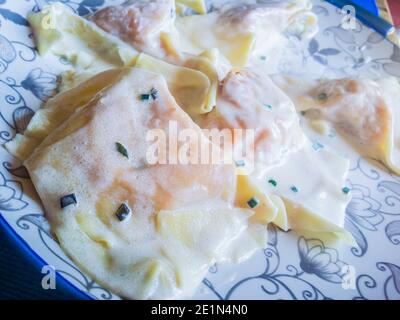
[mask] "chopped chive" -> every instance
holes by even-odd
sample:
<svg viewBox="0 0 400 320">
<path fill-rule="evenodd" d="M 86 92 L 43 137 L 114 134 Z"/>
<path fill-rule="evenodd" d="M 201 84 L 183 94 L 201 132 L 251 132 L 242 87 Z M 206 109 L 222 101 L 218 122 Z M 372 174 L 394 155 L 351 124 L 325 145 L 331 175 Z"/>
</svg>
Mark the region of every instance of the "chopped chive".
<svg viewBox="0 0 400 320">
<path fill-rule="evenodd" d="M 149 93 L 141 94 L 139 97 L 140 100 L 143 101 L 147 101 L 151 99 L 156 100 L 158 97 L 158 90 L 154 88 L 152 88 Z"/>
<path fill-rule="evenodd" d="M 267 57 L 263 55 L 261 56 L 260 57 L 261 60 L 266 60 L 267 58 Z"/>
<path fill-rule="evenodd" d="M 344 194 L 348 194 L 350 192 L 350 188 L 346 187 L 345 186 L 342 190 L 342 191 Z"/>
<path fill-rule="evenodd" d="M 331 130 L 329 134 L 328 133 L 328 137 L 332 138 L 336 137 L 336 134 L 334 130 Z"/>
<path fill-rule="evenodd" d="M 298 191 L 298 190 L 296 186 L 292 186 L 291 189 L 293 192 L 297 193 Z"/>
<path fill-rule="evenodd" d="M 306 115 L 306 111 L 302 111 L 300 112 L 302 116 Z"/>
<path fill-rule="evenodd" d="M 328 97 L 326 93 L 325 92 L 321 92 L 323 93 L 318 94 L 318 100 L 322 101 L 327 99 Z"/>
<path fill-rule="evenodd" d="M 127 150 L 121 143 L 117 142 L 116 141 L 116 145 L 117 151 L 125 157 L 129 159 L 128 152 Z"/>
<path fill-rule="evenodd" d="M 150 94 L 141 94 L 140 97 L 141 102 L 142 101 L 146 101 L 150 99 Z"/>
<path fill-rule="evenodd" d="M 77 202 L 77 200 L 75 194 L 72 193 L 64 196 L 60 198 L 60 207 L 63 208 L 64 208 L 72 204 L 76 204 Z"/>
<path fill-rule="evenodd" d="M 237 160 L 236 162 L 235 160 L 235 164 L 237 167 L 241 167 L 245 166 L 245 164 L 244 160 Z"/>
<path fill-rule="evenodd" d="M 315 151 L 317 151 L 323 148 L 324 147 L 321 143 L 317 142 L 314 142 L 312 146 Z"/>
<path fill-rule="evenodd" d="M 123 203 L 122 203 L 117 210 L 116 213 L 115 213 L 119 221 L 123 221 L 124 220 L 130 215 L 131 211 L 127 204 Z"/>
<path fill-rule="evenodd" d="M 268 104 L 264 104 L 264 108 L 265 107 L 269 109 L 272 109 L 272 105 Z"/>
<path fill-rule="evenodd" d="M 251 208 L 255 208 L 259 203 L 258 199 L 254 197 L 253 197 L 248 201 L 247 202 L 248 206 Z"/>
<path fill-rule="evenodd" d="M 268 182 L 269 183 L 273 186 L 276 187 L 277 186 L 277 182 L 273 179 L 269 179 Z"/>
<path fill-rule="evenodd" d="M 150 92 L 150 94 L 153 100 L 156 100 L 158 97 L 158 91 L 154 88 L 152 88 Z"/>
</svg>

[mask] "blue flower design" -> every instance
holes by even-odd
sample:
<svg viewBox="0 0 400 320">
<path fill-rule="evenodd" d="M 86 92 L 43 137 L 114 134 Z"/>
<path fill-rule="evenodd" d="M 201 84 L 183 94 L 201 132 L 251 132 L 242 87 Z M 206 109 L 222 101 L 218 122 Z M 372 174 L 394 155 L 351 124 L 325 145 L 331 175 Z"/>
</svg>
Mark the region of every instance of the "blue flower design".
<svg viewBox="0 0 400 320">
<path fill-rule="evenodd" d="M 398 300 L 400 296 L 400 268 L 399 266 L 392 263 L 386 262 L 378 262 L 376 265 L 379 270 L 384 271 L 389 270 L 391 274 L 391 276 L 385 280 L 384 289 L 385 298 L 389 300 Z M 392 289 L 390 289 L 389 285 L 391 281 L 391 285 Z"/>
<path fill-rule="evenodd" d="M 27 127 L 30 121 L 34 114 L 33 110 L 28 107 L 24 106 L 20 107 L 19 107 L 13 111 L 13 119 L 15 127 L 17 133 L 23 133 Z"/>
<path fill-rule="evenodd" d="M 5 179 L 4 175 L 0 172 L 0 210 L 11 211 L 15 211 L 20 210 L 26 207 L 29 204 L 21 199 L 22 197 L 22 191 L 16 189 L 9 185 L 12 182 Z"/>
<path fill-rule="evenodd" d="M 81 16 L 89 15 L 90 14 L 96 12 L 99 7 L 104 5 L 105 1 L 106 0 L 84 0 L 79 1 L 61 0 L 47 0 L 46 3 L 61 2 L 68 6 Z M 35 0 L 39 8 L 43 5 L 43 1 L 45 0 Z"/>
<path fill-rule="evenodd" d="M 340 260 L 339 260 L 337 251 L 335 249 L 326 247 L 323 242 L 317 239 L 305 239 L 304 237 L 300 237 L 298 243 L 298 247 L 300 259 L 300 266 L 303 271 L 310 274 L 313 274 L 327 281 L 335 283 L 342 283 L 342 278 L 344 274 L 343 269 L 346 264 Z"/>
<path fill-rule="evenodd" d="M 385 230 L 386 235 L 387 237 L 393 244 L 398 245 L 400 244 L 400 220 L 394 220 L 386 225 Z"/>
<path fill-rule="evenodd" d="M 390 181 L 384 180 L 379 183 L 377 187 L 378 191 L 385 194 L 384 204 L 385 206 L 385 210 L 381 210 L 382 213 L 390 215 L 400 215 L 399 207 L 400 203 L 400 183 L 399 183 L 395 181 Z"/>
<path fill-rule="evenodd" d="M 11 174 L 17 177 L 25 179 L 30 179 L 29 174 L 27 170 L 23 165 L 15 166 L 11 163 L 7 161 L 6 161 L 4 162 L 3 163 L 3 167 Z"/>
<path fill-rule="evenodd" d="M 366 237 L 364 234 L 364 230 L 377 231 L 377 226 L 384 221 L 381 212 L 381 204 L 375 199 L 371 197 L 371 192 L 368 187 L 356 184 L 352 184 L 349 180 L 347 184 L 351 187 L 352 193 L 352 199 L 346 209 L 346 222 L 345 226 L 352 234 L 359 248 L 353 247 L 351 251 L 356 256 L 360 257 L 364 255 L 368 248 L 368 242 Z"/>
<path fill-rule="evenodd" d="M 18 25 L 25 26 L 29 26 L 29 24 L 27 20 L 24 17 L 17 13 L 8 9 L 4 8 L 0 8 L 0 16 L 4 18 L 6 20 L 12 21 L 14 23 Z M 5 3 L 5 1 L 0 1 L 0 4 Z"/>
<path fill-rule="evenodd" d="M 57 241 L 55 237 L 53 237 L 52 233 L 51 235 L 50 226 L 47 220 L 44 216 L 43 214 L 28 214 L 21 217 L 17 220 L 17 224 L 20 228 L 24 230 L 28 230 L 30 228 L 29 223 L 35 226 L 42 231 L 49 237 L 56 241 Z"/>
<path fill-rule="evenodd" d="M 97 7 L 102 5 L 104 4 L 104 0 L 85 0 L 81 2 L 77 10 L 78 14 L 82 16 L 85 15 L 89 14 L 96 11 Z"/>
<path fill-rule="evenodd" d="M 38 98 L 43 101 L 45 101 L 49 98 L 53 96 L 56 90 L 57 86 L 57 76 L 51 73 L 43 71 L 41 68 L 34 68 L 28 75 L 25 80 L 21 81 L 21 86 L 25 89 L 30 91 Z"/>
<path fill-rule="evenodd" d="M 340 51 L 334 48 L 327 48 L 321 49 L 320 50 L 318 41 L 314 39 L 313 39 L 309 42 L 308 49 L 309 53 L 313 59 L 314 59 L 318 62 L 323 65 L 327 65 L 328 62 L 327 58 L 328 56 L 332 56 L 340 54 Z"/>
<path fill-rule="evenodd" d="M 352 193 L 353 197 L 346 209 L 346 215 L 354 222 L 365 229 L 372 231 L 376 231 L 377 227 L 376 226 L 382 222 L 383 218 L 379 211 L 380 207 L 380 203 L 366 194 L 362 194 L 362 190 L 360 189 L 353 188 Z"/>
<path fill-rule="evenodd" d="M 16 59 L 17 56 L 16 51 L 12 44 L 8 39 L 1 35 L 0 36 L 0 73 L 6 70 L 9 64 Z"/>
</svg>

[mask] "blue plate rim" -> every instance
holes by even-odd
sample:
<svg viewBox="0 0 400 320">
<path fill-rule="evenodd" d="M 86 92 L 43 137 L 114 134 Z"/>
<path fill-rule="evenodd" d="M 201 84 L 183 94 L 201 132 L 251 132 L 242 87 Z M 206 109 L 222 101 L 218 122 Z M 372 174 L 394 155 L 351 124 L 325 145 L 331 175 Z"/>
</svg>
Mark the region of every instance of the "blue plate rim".
<svg viewBox="0 0 400 320">
<path fill-rule="evenodd" d="M 49 264 L 31 248 L 28 244 L 12 227 L 3 216 L 5 215 L 0 212 L 0 227 L 5 231 L 9 238 L 13 240 L 14 245 L 16 245 L 18 250 L 22 253 L 33 263 L 34 267 L 40 270 L 46 265 Z M 74 299 L 85 300 L 94 300 L 94 298 L 81 290 L 75 286 L 75 285 L 60 274 L 56 271 L 56 282 L 58 287 L 63 291 L 68 293 L 72 295 Z"/>
</svg>

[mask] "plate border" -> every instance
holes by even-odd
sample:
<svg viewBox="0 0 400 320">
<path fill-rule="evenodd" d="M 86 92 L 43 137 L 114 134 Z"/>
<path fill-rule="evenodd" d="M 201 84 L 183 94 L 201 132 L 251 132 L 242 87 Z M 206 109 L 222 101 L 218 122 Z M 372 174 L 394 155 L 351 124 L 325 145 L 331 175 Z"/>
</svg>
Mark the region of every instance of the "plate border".
<svg viewBox="0 0 400 320">
<path fill-rule="evenodd" d="M 34 267 L 40 270 L 46 265 L 49 264 L 33 250 L 28 244 L 12 227 L 7 221 L 4 216 L 0 211 L 0 228 L 5 231 L 6 235 L 12 240 L 13 244 L 29 261 L 33 263 Z M 57 285 L 61 290 L 66 291 L 71 294 L 73 299 L 84 300 L 94 300 L 94 298 L 80 289 L 71 282 L 61 275 L 56 271 L 56 281 Z"/>
</svg>

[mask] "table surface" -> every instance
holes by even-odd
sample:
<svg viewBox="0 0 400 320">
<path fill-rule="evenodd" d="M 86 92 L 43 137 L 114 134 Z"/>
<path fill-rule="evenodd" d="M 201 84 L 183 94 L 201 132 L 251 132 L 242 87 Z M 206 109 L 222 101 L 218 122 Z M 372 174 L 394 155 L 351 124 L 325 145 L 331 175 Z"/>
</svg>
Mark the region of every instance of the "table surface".
<svg viewBox="0 0 400 320">
<path fill-rule="evenodd" d="M 41 285 L 43 275 L 39 269 L 25 256 L 23 252 L 18 251 L 13 239 L 10 239 L 5 232 L 6 231 L 0 229 L 0 299 L 55 299 L 59 300 L 74 299 L 74 295 L 65 288 L 57 288 L 53 290 L 44 290 Z M 373 1 L 358 0 L 356 2 L 362 5 L 368 3 L 369 7 Z M 399 6 L 399 14 L 400 12 L 400 4 Z"/>
</svg>

